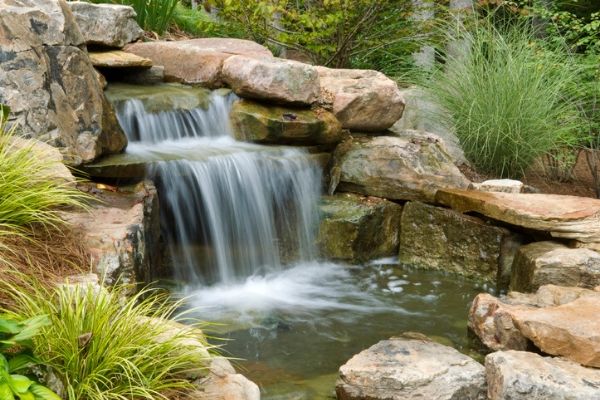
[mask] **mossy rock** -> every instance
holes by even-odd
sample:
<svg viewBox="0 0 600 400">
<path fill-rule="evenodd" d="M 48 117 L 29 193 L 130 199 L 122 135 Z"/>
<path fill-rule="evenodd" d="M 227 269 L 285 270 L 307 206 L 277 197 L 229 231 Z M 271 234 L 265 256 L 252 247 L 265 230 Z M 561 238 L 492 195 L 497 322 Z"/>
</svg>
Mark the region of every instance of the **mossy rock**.
<svg viewBox="0 0 600 400">
<path fill-rule="evenodd" d="M 240 140 L 258 143 L 307 145 L 314 144 L 334 144 L 340 142 L 343 136 L 341 124 L 332 113 L 322 109 L 298 109 L 262 104 L 247 100 L 242 100 L 235 103 L 231 112 L 231 120 L 235 137 Z"/>
</svg>

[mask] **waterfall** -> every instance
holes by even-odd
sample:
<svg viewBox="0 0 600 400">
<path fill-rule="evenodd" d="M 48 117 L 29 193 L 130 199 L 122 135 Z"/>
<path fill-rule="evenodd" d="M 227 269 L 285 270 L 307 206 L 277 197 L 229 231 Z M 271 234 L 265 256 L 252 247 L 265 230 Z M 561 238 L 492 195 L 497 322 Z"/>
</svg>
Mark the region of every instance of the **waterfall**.
<svg viewBox="0 0 600 400">
<path fill-rule="evenodd" d="M 285 263 L 294 260 L 309 260 L 314 258 L 314 231 L 318 215 L 316 207 L 321 179 L 320 169 L 311 162 L 303 150 L 289 147 L 261 146 L 234 141 L 229 124 L 229 111 L 236 95 L 213 92 L 208 97 L 208 106 L 189 109 L 177 109 L 176 105 L 160 111 L 149 110 L 141 100 L 133 98 L 115 103 L 118 118 L 130 141 L 128 152 L 159 152 L 164 160 L 150 165 L 148 174 L 157 183 L 161 205 L 161 229 L 168 247 L 176 278 L 192 284 L 227 283 L 239 282 L 249 276 L 280 270 Z M 169 154 L 178 155 L 177 159 L 169 161 Z"/>
</svg>

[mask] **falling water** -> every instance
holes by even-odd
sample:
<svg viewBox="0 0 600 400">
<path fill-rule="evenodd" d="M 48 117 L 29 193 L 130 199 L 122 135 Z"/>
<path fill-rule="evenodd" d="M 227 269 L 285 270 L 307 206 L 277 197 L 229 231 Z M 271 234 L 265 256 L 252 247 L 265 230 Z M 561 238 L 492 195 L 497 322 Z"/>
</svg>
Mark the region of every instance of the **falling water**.
<svg viewBox="0 0 600 400">
<path fill-rule="evenodd" d="M 162 231 L 166 238 L 177 278 L 192 283 L 234 283 L 256 273 L 265 273 L 280 269 L 291 254 L 306 261 L 313 258 L 313 231 L 317 217 L 316 207 L 320 185 L 320 170 L 310 162 L 304 151 L 291 148 L 259 146 L 235 141 L 232 137 L 229 124 L 229 109 L 236 96 L 210 93 L 206 108 L 180 109 L 173 108 L 151 113 L 140 99 L 130 99 L 116 103 L 118 118 L 130 141 L 129 153 L 158 152 L 167 160 L 170 154 L 177 154 L 179 159 L 152 164 L 149 173 L 158 183 L 162 212 Z"/>
</svg>

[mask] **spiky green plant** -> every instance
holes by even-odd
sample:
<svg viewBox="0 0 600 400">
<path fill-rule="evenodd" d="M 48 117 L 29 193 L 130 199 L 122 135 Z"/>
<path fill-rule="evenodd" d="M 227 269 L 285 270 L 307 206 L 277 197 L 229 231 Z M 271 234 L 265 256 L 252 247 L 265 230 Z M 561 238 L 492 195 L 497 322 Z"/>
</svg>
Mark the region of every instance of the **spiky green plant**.
<svg viewBox="0 0 600 400">
<path fill-rule="evenodd" d="M 42 334 L 32 339 L 34 354 L 44 365 L 48 365 L 65 386 L 66 396 L 69 400 L 85 399 L 90 400 L 163 399 L 167 392 L 180 391 L 190 388 L 191 384 L 185 377 L 191 373 L 197 374 L 205 368 L 209 358 L 210 347 L 199 330 L 191 326 L 173 328 L 171 320 L 181 320 L 182 314 L 175 315 L 182 302 L 172 302 L 166 294 L 150 289 L 145 289 L 130 297 L 131 287 L 119 285 L 111 289 L 104 289 L 97 286 L 63 285 L 49 289 L 35 283 L 25 288 L 3 283 L 2 288 L 8 292 L 14 305 L 12 313 L 16 318 L 28 318 L 33 315 L 49 315 L 50 324 L 42 328 Z M 198 351 L 198 346 L 205 346 L 206 352 Z"/>
<path fill-rule="evenodd" d="M 466 156 L 481 172 L 503 177 L 519 177 L 536 159 L 555 152 L 580 140 L 577 136 L 581 130 L 582 120 L 578 108 L 579 100 L 570 89 L 577 81 L 579 67 L 563 49 L 549 49 L 538 40 L 531 25 L 524 23 L 499 28 L 487 19 L 478 21 L 468 29 L 460 22 L 445 30 L 448 41 L 459 45 L 444 56 L 445 65 L 425 83 L 429 95 L 440 107 L 443 112 L 436 116 L 457 134 Z"/>
</svg>

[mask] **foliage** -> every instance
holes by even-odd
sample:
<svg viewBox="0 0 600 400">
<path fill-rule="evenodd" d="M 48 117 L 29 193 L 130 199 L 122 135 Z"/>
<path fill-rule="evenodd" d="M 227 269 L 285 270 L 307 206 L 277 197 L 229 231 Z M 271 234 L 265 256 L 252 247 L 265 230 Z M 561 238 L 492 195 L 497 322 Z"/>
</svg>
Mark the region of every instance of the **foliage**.
<svg viewBox="0 0 600 400">
<path fill-rule="evenodd" d="M 245 37 L 273 47 L 301 53 L 315 63 L 336 67 L 348 67 L 353 65 L 372 66 L 390 73 L 416 50 L 416 38 L 418 34 L 415 21 L 411 19 L 411 0 L 313 0 L 213 0 L 209 3 L 218 8 L 218 15 L 226 22 L 245 29 Z"/>
<path fill-rule="evenodd" d="M 449 42 L 464 43 L 463 52 L 453 52 L 443 56 L 446 65 L 426 82 L 429 94 L 445 112 L 438 117 L 458 134 L 466 156 L 480 171 L 504 177 L 518 177 L 540 156 L 560 154 L 562 149 L 575 144 L 582 127 L 578 95 L 571 90 L 576 84 L 580 69 L 571 57 L 561 49 L 549 49 L 536 40 L 532 26 L 524 23 L 499 28 L 493 25 L 490 19 L 478 20 L 474 28 L 467 30 L 460 22 L 447 29 Z"/>
<path fill-rule="evenodd" d="M 60 400 L 60 397 L 49 389 L 26 376 L 18 373 L 24 371 L 39 363 L 30 353 L 31 339 L 39 333 L 41 328 L 49 324 L 48 316 L 37 316 L 20 322 L 0 316 L 0 398 L 4 400 L 12 400 L 16 398 L 23 400 Z"/>
<path fill-rule="evenodd" d="M 155 32 L 159 34 L 164 33 L 170 24 L 176 7 L 178 3 L 178 0 L 88 0 L 93 3 L 110 3 L 127 5 L 133 7 L 137 15 L 136 19 L 140 26 L 145 30 Z"/>
<path fill-rule="evenodd" d="M 9 127 L 8 119 L 4 117 L 4 113 L 0 113 L 0 173 L 2 177 L 0 181 L 0 236 L 24 232 L 35 225 L 50 228 L 64 225 L 57 208 L 66 206 L 81 207 L 87 196 L 63 180 L 55 176 L 55 168 L 63 165 L 61 161 L 56 159 L 33 141 L 28 141 L 15 137 L 16 125 Z"/>
<path fill-rule="evenodd" d="M 191 9 L 179 4 L 176 8 L 173 17 L 173 25 L 187 34 L 197 37 L 220 37 L 241 38 L 245 38 L 245 31 L 242 27 L 231 22 L 227 23 L 214 18 L 211 16 L 202 8 Z"/>
<path fill-rule="evenodd" d="M 193 327 L 183 328 L 176 333 L 172 333 L 173 326 L 167 319 L 181 320 L 181 315 L 174 315 L 181 303 L 170 301 L 168 295 L 154 290 L 145 289 L 130 297 L 131 287 L 121 285 L 109 290 L 96 286 L 62 285 L 47 289 L 35 282 L 28 287 L 17 287 L 3 282 L 4 288 L 11 296 L 15 305 L 13 313 L 16 318 L 28 318 L 33 315 L 49 315 L 50 324 L 42 328 L 42 334 L 33 338 L 34 352 L 44 365 L 48 365 L 62 382 L 69 400 L 85 399 L 89 400 L 164 399 L 166 392 L 188 389 L 191 384 L 183 375 L 203 369 L 209 353 L 199 356 L 197 351 L 189 351 L 190 342 L 206 344 L 201 332 Z"/>
</svg>

